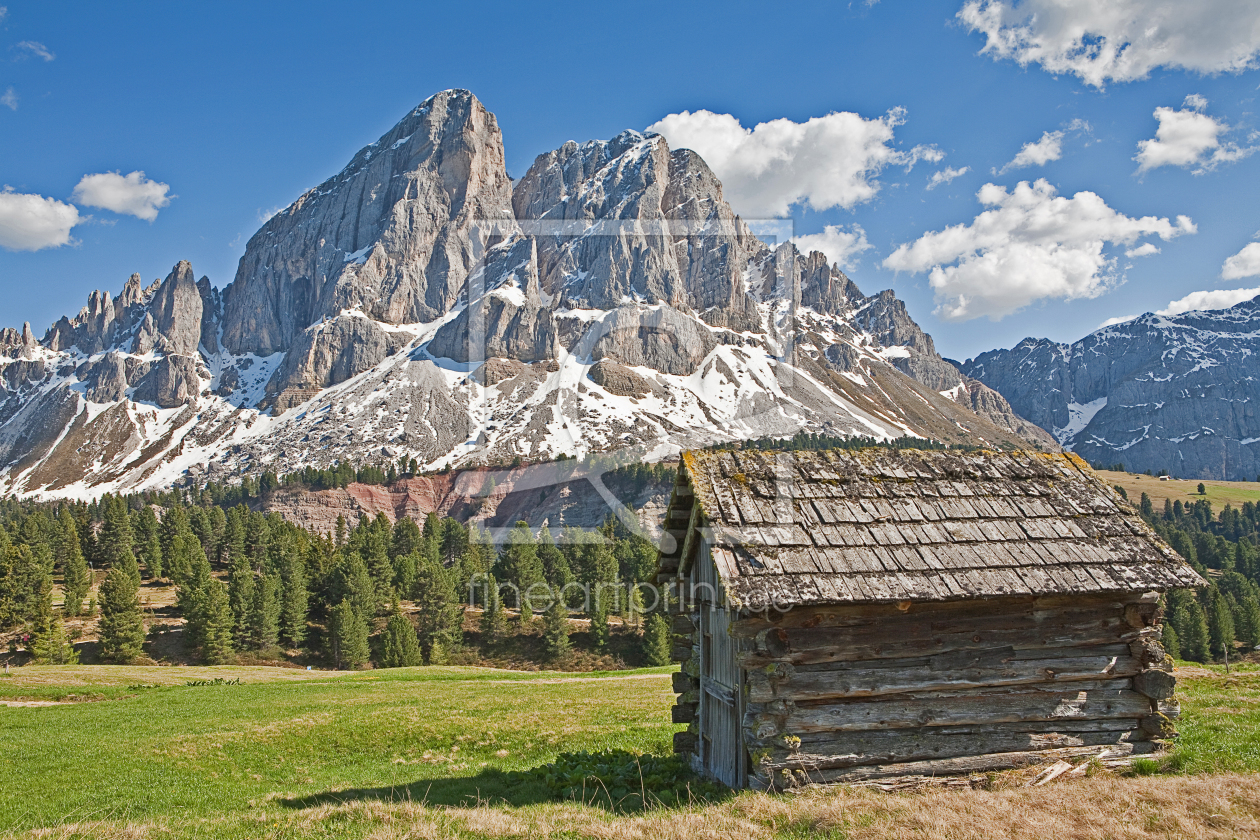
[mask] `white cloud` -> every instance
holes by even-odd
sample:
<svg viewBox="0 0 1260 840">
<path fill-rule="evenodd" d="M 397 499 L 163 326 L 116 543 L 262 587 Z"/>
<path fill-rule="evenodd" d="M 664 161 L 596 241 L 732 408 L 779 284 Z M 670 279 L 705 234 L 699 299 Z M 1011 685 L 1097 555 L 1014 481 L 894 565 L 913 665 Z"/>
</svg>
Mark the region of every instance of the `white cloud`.
<svg viewBox="0 0 1260 840">
<path fill-rule="evenodd" d="M 1153 69 L 1164 66 L 1203 73 L 1238 72 L 1255 67 L 1260 47 L 1260 5 L 1251 0 L 1150 0 L 1025 0 L 1018 4 L 1004 0 L 968 0 L 956 16 L 971 30 L 985 34 L 986 42 L 981 51 L 1000 59 L 1011 59 L 1023 66 L 1036 63 L 1052 74 L 1072 73 L 1091 86 L 1102 87 L 1109 81 L 1124 82 L 1146 78 Z"/>
<path fill-rule="evenodd" d="M 932 174 L 926 189 L 931 190 L 943 184 L 947 184 L 953 180 L 965 174 L 969 171 L 970 167 L 966 166 L 959 169 L 951 167 L 947 167 Z"/>
<path fill-rule="evenodd" d="M 18 97 L 13 87 L 9 85 L 3 94 L 4 95 L 0 95 L 0 105 L 4 105 L 12 110 L 16 111 L 18 106 Z"/>
<path fill-rule="evenodd" d="M 835 225 L 825 225 L 823 232 L 793 237 L 791 240 L 801 252 L 807 254 L 813 251 L 821 251 L 831 263 L 837 264 L 842 269 L 850 268 L 860 253 L 874 247 L 867 241 L 864 229 L 855 223 L 850 231 Z"/>
<path fill-rule="evenodd" d="M 1170 303 L 1166 308 L 1157 311 L 1156 314 L 1163 316 L 1171 316 L 1191 311 L 1228 308 L 1244 301 L 1250 300 L 1260 294 L 1260 288 L 1244 288 L 1246 289 L 1196 291 Z"/>
<path fill-rule="evenodd" d="M 265 223 L 288 206 L 277 205 L 267 209 L 258 208 L 256 211 L 257 220 L 261 223 Z"/>
<path fill-rule="evenodd" d="M 1125 256 L 1129 258 L 1135 258 L 1153 255 L 1161 252 L 1160 248 L 1153 243 L 1148 242 L 1140 245 L 1135 248 L 1129 249 L 1125 251 Z"/>
<path fill-rule="evenodd" d="M 1041 139 L 1024 144 L 1014 158 L 994 174 L 1002 174 L 1010 170 L 1032 166 L 1043 166 L 1062 157 L 1062 143 L 1067 133 L 1081 131 L 1088 133 L 1092 130 L 1090 125 L 1086 120 L 1075 119 L 1065 129 L 1044 132 Z"/>
<path fill-rule="evenodd" d="M 1005 172 L 1011 169 L 1033 166 L 1042 166 L 1049 162 L 1059 160 L 1062 155 L 1062 142 L 1064 135 L 1064 131 L 1046 131 L 1040 140 L 1026 143 L 1009 163 L 1002 167 L 1001 172 Z"/>
<path fill-rule="evenodd" d="M 1179 215 L 1175 224 L 1161 217 L 1130 218 L 1112 209 L 1095 193 L 1082 191 L 1070 198 L 1058 196 L 1054 187 L 1042 178 L 1033 183 L 1021 182 L 1012 190 L 988 182 L 976 193 L 980 203 L 989 207 L 968 225 L 961 224 L 925 234 L 912 243 L 901 244 L 884 261 L 885 268 L 916 273 L 927 272 L 938 303 L 935 315 L 951 322 L 986 316 L 995 321 L 1033 302 L 1045 298 L 1069 299 L 1096 297 L 1118 281 L 1114 259 L 1103 252 L 1107 243 L 1130 246 L 1144 236 L 1155 235 L 1165 241 L 1197 230 L 1190 218 Z"/>
<path fill-rule="evenodd" d="M 1138 142 L 1138 153 L 1134 158 L 1139 164 L 1139 174 L 1163 166 L 1198 167 L 1193 174 L 1202 174 L 1223 163 L 1239 160 L 1255 152 L 1257 147 L 1240 147 L 1232 143 L 1222 144 L 1219 136 L 1232 130 L 1227 124 L 1203 113 L 1208 101 L 1195 93 L 1186 97 L 1182 110 L 1165 107 L 1156 108 L 1154 115 L 1159 123 L 1155 138 Z"/>
<path fill-rule="evenodd" d="M 55 55 L 43 44 L 39 42 L 26 40 L 17 44 L 14 48 L 19 51 L 19 59 L 27 57 L 31 55 L 37 56 L 47 62 L 51 62 L 55 59 Z"/>
<path fill-rule="evenodd" d="M 70 242 L 70 231 L 80 220 L 78 210 L 72 205 L 38 195 L 17 193 L 6 186 L 0 193 L 0 246 L 13 251 L 32 251 L 64 245 Z"/>
<path fill-rule="evenodd" d="M 1100 324 L 1098 328 L 1099 329 L 1118 324 L 1125 323 L 1139 316 L 1135 315 L 1127 315 L 1109 318 Z"/>
<path fill-rule="evenodd" d="M 904 121 L 904 109 L 895 108 L 882 117 L 869 120 L 850 112 L 834 113 L 799 123 L 780 118 L 745 129 L 736 117 L 702 110 L 669 115 L 647 128 L 664 136 L 672 148 L 689 148 L 701 155 L 722 182 L 726 198 L 738 213 L 750 218 L 785 216 L 792 205 L 802 203 L 815 210 L 852 207 L 871 200 L 881 188 L 877 176 L 888 165 L 913 166 L 918 160 L 939 161 L 944 155 L 935 147 L 917 146 L 908 152 L 893 148 L 894 129 Z"/>
<path fill-rule="evenodd" d="M 146 179 L 144 171 L 135 171 L 125 176 L 115 172 L 85 175 L 74 190 L 73 200 L 83 205 L 110 210 L 117 213 L 132 215 L 150 222 L 157 218 L 159 209 L 169 205 L 170 199 L 167 195 L 170 187 L 166 184 Z"/>
<path fill-rule="evenodd" d="M 1260 242 L 1254 242 L 1247 245 L 1238 252 L 1225 260 L 1222 267 L 1221 275 L 1222 279 L 1231 280 L 1260 275 Z"/>
</svg>

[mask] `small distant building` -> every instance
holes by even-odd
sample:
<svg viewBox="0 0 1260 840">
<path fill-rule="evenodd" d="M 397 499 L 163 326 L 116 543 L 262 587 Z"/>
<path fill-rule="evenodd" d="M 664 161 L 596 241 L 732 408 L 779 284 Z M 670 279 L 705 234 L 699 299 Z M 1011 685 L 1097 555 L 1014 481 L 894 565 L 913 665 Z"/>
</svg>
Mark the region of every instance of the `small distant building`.
<svg viewBox="0 0 1260 840">
<path fill-rule="evenodd" d="M 1159 481 L 1167 481 L 1171 480 L 1171 477 L 1167 475 L 1163 475 L 1159 476 Z"/>
<path fill-rule="evenodd" d="M 673 591 L 677 699 L 673 720 L 689 725 L 673 742 L 700 772 L 733 787 L 774 787 L 911 775 L 932 776 L 1010 768 L 1048 760 L 1105 753 L 1118 756 L 1153 751 L 1177 718 L 1171 662 L 1160 645 L 1159 592 L 1203 583 L 1196 573 L 1075 455 L 872 450 L 856 452 L 685 452 L 667 516 L 658 580 Z"/>
</svg>

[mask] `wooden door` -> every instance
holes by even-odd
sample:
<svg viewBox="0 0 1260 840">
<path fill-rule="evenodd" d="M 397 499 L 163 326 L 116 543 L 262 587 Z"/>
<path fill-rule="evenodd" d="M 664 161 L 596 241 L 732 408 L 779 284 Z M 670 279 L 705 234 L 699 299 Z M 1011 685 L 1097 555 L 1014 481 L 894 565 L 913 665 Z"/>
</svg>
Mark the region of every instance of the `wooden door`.
<svg viewBox="0 0 1260 840">
<path fill-rule="evenodd" d="M 733 641 L 728 632 L 730 618 L 728 610 L 709 604 L 703 604 L 701 614 L 702 629 L 700 700 L 701 759 L 708 775 L 732 787 L 740 787 L 740 759 L 742 748 L 739 702 L 739 669 L 736 663 Z"/>
</svg>

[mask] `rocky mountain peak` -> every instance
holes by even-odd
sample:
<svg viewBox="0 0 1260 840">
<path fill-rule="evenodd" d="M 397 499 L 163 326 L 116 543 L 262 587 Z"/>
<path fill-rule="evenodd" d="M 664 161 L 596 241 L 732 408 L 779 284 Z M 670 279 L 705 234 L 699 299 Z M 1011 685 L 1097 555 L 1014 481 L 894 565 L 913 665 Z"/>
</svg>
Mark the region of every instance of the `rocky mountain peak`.
<svg viewBox="0 0 1260 840">
<path fill-rule="evenodd" d="M 342 172 L 311 190 L 267 222 L 249 242 L 226 298 L 223 320 L 223 343 L 229 352 L 265 355 L 289 349 L 307 327 L 347 310 L 359 309 L 376 321 L 389 324 L 426 322 L 440 318 L 456 301 L 468 271 L 486 245 L 514 229 L 510 181 L 505 168 L 501 133 L 493 115 L 468 91 L 451 90 L 432 96 L 373 144 L 362 149 Z"/>
</svg>

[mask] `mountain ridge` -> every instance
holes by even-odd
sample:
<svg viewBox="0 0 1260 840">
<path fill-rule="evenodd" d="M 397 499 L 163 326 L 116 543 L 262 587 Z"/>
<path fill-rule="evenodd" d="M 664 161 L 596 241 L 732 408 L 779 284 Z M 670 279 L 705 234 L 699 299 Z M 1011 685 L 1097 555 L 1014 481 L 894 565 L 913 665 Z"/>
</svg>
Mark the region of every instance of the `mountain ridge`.
<svg viewBox="0 0 1260 840">
<path fill-rule="evenodd" d="M 515 185 L 507 176 L 498 122 L 470 92 L 454 90 L 427 99 L 340 171 L 269 219 L 249 241 L 233 282 L 220 291 L 183 261 L 161 282 L 147 287 L 133 274 L 117 298 L 95 291 L 77 317 L 61 319 L 37 342 L 30 328 L 0 332 L 0 490 L 49 498 L 234 476 L 240 472 L 412 456 L 429 469 L 634 449 L 648 457 L 718 441 L 811 431 L 890 438 L 906 434 L 1007 447 L 1027 445 L 1011 428 L 1012 410 L 995 392 L 977 403 L 965 378 L 946 361 L 890 291 L 867 297 L 822 255 L 759 240 L 725 201 L 719 180 L 694 151 L 670 149 L 662 136 L 628 131 L 608 141 L 571 142 L 541 155 Z"/>
<path fill-rule="evenodd" d="M 1009 350 L 992 350 L 958 365 L 963 372 L 1002 393 L 1017 413 L 1053 433 L 1061 444 L 1097 464 L 1123 463 L 1130 471 L 1164 470 L 1183 478 L 1250 480 L 1260 473 L 1260 419 L 1256 410 L 1256 384 L 1260 377 L 1260 296 L 1226 309 L 1194 311 L 1167 316 L 1151 313 L 1100 329 L 1071 344 L 1028 337 Z"/>
</svg>

